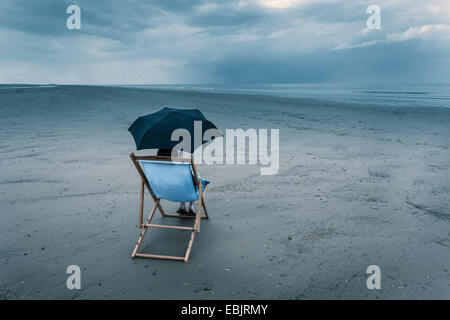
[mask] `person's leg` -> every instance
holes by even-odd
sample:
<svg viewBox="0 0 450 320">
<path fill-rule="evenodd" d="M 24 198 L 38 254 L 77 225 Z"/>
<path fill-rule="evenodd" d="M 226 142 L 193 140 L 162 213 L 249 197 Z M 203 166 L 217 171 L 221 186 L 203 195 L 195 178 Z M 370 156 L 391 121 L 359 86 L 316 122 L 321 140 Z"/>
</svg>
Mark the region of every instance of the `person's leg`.
<svg viewBox="0 0 450 320">
<path fill-rule="evenodd" d="M 194 203 L 192 200 L 189 204 L 189 214 L 191 215 L 195 215 L 194 207 Z"/>
<path fill-rule="evenodd" d="M 180 202 L 180 206 L 177 212 L 182 215 L 184 215 L 188 213 L 186 210 L 185 204 L 184 202 Z"/>
</svg>

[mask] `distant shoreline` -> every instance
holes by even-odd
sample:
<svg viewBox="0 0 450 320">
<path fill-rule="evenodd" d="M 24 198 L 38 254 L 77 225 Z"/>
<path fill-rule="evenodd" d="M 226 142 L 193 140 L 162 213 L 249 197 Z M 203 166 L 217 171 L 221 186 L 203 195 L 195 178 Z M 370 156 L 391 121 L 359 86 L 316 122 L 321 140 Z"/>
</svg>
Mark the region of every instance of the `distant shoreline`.
<svg viewBox="0 0 450 320">
<path fill-rule="evenodd" d="M 169 92 L 185 94 L 198 94 L 251 96 L 265 98 L 294 99 L 305 101 L 312 101 L 350 106 L 361 108 L 387 108 L 392 110 L 398 108 L 404 111 L 410 109 L 418 110 L 423 109 L 427 110 L 434 109 L 450 109 L 450 85 L 442 84 L 409 85 L 405 84 L 395 85 L 380 85 L 373 87 L 375 85 L 319 84 L 273 84 L 251 85 L 157 85 L 64 85 L 50 84 L 46 85 L 38 84 L 0 84 L 0 90 L 4 91 L 11 90 L 36 89 L 63 88 L 96 88 L 130 90 L 150 90 L 156 92 Z"/>
</svg>

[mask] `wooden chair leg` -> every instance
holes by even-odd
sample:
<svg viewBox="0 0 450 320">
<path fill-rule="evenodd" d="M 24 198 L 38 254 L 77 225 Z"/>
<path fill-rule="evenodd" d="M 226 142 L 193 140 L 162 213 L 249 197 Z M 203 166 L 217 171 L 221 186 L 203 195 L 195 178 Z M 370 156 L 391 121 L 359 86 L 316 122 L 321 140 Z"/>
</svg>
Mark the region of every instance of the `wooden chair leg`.
<svg viewBox="0 0 450 320">
<path fill-rule="evenodd" d="M 143 226 L 143 218 L 144 200 L 144 181 L 141 177 L 140 197 L 139 214 L 139 228 L 142 228 Z"/>
<path fill-rule="evenodd" d="M 204 202 L 206 192 L 208 187 L 208 185 L 206 185 L 203 191 L 203 198 L 202 205 L 205 212 L 206 219 L 209 219 L 208 211 L 207 210 L 205 200 Z"/>
<path fill-rule="evenodd" d="M 191 219 L 196 219 L 196 215 L 192 216 L 183 215 L 175 214 L 177 215 L 173 214 L 166 214 L 165 217 L 174 218 Z M 202 215 L 200 218 L 203 219 L 208 219 L 208 217 Z"/>
<path fill-rule="evenodd" d="M 207 210 L 205 201 L 203 199 L 202 204 L 203 208 L 205 213 L 206 219 L 209 219 L 208 211 Z"/>
<path fill-rule="evenodd" d="M 146 225 L 149 225 L 158 206 L 160 200 L 158 198 L 154 205 L 148 218 L 146 224 L 141 232 L 136 245 L 134 249 L 132 254 L 132 258 L 134 258 L 136 255 L 138 250 L 142 243 L 142 241 L 145 236 L 148 229 L 148 226 Z"/>
<path fill-rule="evenodd" d="M 199 184 L 199 191 L 198 204 L 198 208 L 194 227 L 197 232 L 200 232 L 200 226 L 201 218 L 200 220 L 202 207 L 203 201 L 203 195 L 202 184 Z"/>
<path fill-rule="evenodd" d="M 190 240 L 188 244 L 188 245 L 184 259 L 185 262 L 189 262 L 188 261 L 191 251 L 192 247 L 195 236 L 196 231 L 194 231 L 196 230 L 192 231 Z"/>
<path fill-rule="evenodd" d="M 160 204 L 158 204 L 158 208 L 162 216 L 165 217 L 166 215 L 165 211 L 164 210 Z"/>
</svg>

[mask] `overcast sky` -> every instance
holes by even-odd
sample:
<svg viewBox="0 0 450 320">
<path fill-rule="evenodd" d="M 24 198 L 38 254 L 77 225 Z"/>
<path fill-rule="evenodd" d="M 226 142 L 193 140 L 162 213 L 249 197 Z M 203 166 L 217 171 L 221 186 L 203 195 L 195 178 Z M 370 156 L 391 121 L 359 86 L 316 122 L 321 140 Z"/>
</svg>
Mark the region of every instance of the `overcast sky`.
<svg viewBox="0 0 450 320">
<path fill-rule="evenodd" d="M 450 83 L 450 0 L 238 0 L 81 0 L 77 1 L 55 0 L 0 0 L 0 83 L 115 84 L 228 83 L 332 82 L 423 83 Z M 72 3 L 81 7 L 81 30 L 68 30 L 66 26 L 66 9 Z M 366 29 L 366 7 L 375 4 L 381 8 L 381 30 Z"/>
</svg>

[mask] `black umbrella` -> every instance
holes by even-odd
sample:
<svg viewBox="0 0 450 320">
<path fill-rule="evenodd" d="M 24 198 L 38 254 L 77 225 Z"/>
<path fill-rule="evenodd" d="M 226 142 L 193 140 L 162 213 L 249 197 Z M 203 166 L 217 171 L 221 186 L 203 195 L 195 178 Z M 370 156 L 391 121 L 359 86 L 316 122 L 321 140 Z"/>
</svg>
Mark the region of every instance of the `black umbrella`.
<svg viewBox="0 0 450 320">
<path fill-rule="evenodd" d="M 172 132 L 177 129 L 186 129 L 191 135 L 191 148 L 192 152 L 199 146 L 194 144 L 194 121 L 201 121 L 202 133 L 202 138 L 205 131 L 209 129 L 218 129 L 213 123 L 206 119 L 204 115 L 197 109 L 178 109 L 166 107 L 154 113 L 137 118 L 128 130 L 129 130 L 135 141 L 137 150 L 146 149 L 171 149 L 180 142 L 171 140 Z"/>
</svg>

